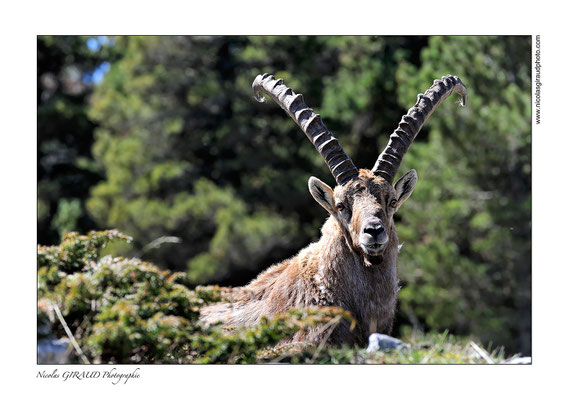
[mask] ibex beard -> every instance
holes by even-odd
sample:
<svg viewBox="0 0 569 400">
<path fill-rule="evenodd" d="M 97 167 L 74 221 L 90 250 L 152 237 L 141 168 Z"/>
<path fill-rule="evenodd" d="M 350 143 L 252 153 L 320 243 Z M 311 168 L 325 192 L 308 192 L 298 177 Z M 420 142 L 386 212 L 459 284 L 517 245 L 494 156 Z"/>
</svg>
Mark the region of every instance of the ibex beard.
<svg viewBox="0 0 569 400">
<path fill-rule="evenodd" d="M 300 127 L 322 156 L 336 180 L 337 185 L 334 189 L 315 177 L 309 178 L 308 187 L 313 197 L 330 215 L 321 231 L 322 235 L 319 241 L 311 244 L 292 258 L 270 267 L 245 287 L 237 288 L 231 303 L 220 303 L 204 308 L 201 319 L 207 323 L 223 322 L 227 327 L 257 323 L 263 316 L 272 316 L 283 313 L 290 309 L 314 306 L 335 306 L 350 312 L 357 324 L 352 330 L 349 322 L 343 320 L 329 333 L 321 326 L 297 333 L 291 341 L 317 342 L 328 338 L 330 342 L 362 346 L 366 344 L 369 335 L 376 332 L 390 334 L 393 324 L 399 287 L 397 273 L 398 237 L 393 221 L 394 214 L 413 192 L 417 182 L 416 170 L 407 171 L 393 186 L 393 181 L 402 158 L 422 126 L 441 102 L 453 93 L 461 94 L 463 106 L 466 100 L 466 88 L 458 78 L 450 75 L 436 81 L 424 94 L 420 94 L 416 103 L 402 119 L 373 168 L 358 170 L 317 114 L 304 103 L 304 99 L 271 75 L 266 74 L 256 77 L 253 87 L 257 100 L 264 101 L 259 92 L 265 92 L 286 111 Z"/>
</svg>

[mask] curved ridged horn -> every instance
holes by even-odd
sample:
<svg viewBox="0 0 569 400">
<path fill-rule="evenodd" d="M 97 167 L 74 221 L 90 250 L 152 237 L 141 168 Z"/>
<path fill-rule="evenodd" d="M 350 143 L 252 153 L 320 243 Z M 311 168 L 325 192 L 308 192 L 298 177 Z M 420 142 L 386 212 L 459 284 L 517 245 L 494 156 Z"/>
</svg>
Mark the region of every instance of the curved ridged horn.
<svg viewBox="0 0 569 400">
<path fill-rule="evenodd" d="M 433 85 L 423 94 L 419 94 L 415 105 L 404 115 L 395 131 L 391 134 L 390 139 L 386 147 L 377 160 L 372 170 L 374 174 L 382 177 L 392 184 L 393 180 L 403 157 L 418 133 L 430 116 L 445 99 L 454 93 L 458 93 L 461 97 L 461 105 L 466 106 L 466 88 L 459 78 L 455 76 L 448 75 L 434 81 Z"/>
<path fill-rule="evenodd" d="M 336 181 L 339 185 L 343 185 L 358 175 L 358 171 L 354 164 L 341 147 L 338 141 L 324 125 L 319 115 L 314 113 L 312 109 L 307 106 L 301 94 L 297 94 L 291 89 L 284 84 L 283 79 L 276 79 L 270 74 L 257 75 L 252 85 L 254 93 L 255 99 L 261 103 L 265 100 L 261 93 L 261 91 L 268 95 L 287 112 L 287 113 L 296 123 L 306 135 L 324 159 Z"/>
</svg>

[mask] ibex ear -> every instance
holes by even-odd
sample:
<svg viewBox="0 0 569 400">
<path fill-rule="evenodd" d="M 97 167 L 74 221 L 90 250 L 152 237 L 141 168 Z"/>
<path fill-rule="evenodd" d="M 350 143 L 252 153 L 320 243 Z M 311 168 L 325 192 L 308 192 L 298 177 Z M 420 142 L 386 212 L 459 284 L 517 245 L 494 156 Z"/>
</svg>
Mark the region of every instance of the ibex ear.
<svg viewBox="0 0 569 400">
<path fill-rule="evenodd" d="M 417 172 L 413 169 L 406 173 L 396 182 L 394 186 L 396 193 L 396 200 L 397 204 L 396 207 L 399 208 L 412 193 L 416 185 L 418 177 L 417 176 Z"/>
<path fill-rule="evenodd" d="M 332 189 L 326 184 L 317 178 L 315 177 L 310 177 L 308 183 L 309 190 L 312 195 L 317 202 L 325 209 L 331 214 L 335 214 L 335 207 L 334 194 Z"/>
</svg>

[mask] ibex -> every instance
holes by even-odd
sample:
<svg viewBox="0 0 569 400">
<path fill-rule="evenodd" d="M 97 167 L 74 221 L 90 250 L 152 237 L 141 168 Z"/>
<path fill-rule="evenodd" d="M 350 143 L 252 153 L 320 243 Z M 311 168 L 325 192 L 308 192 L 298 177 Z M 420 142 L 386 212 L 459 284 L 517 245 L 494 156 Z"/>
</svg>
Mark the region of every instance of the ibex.
<svg viewBox="0 0 569 400">
<path fill-rule="evenodd" d="M 393 219 L 396 212 L 411 194 L 417 182 L 416 170 L 407 171 L 393 186 L 394 178 L 404 155 L 423 125 L 438 106 L 453 93 L 461 95 L 461 105 L 466 105 L 466 88 L 459 78 L 448 75 L 437 81 L 423 94 L 419 94 L 416 104 L 404 115 L 372 169 L 357 169 L 337 140 L 322 122 L 320 116 L 307 106 L 301 94 L 297 94 L 283 83 L 283 79 L 275 79 L 271 74 L 258 75 L 252 85 L 256 100 L 263 102 L 262 91 L 269 96 L 284 109 L 306 135 L 324 159 L 337 183 L 334 189 L 315 177 L 309 178 L 308 187 L 311 195 L 331 215 L 322 227 L 320 240 L 303 249 L 294 257 L 272 266 L 247 285 L 238 289 L 232 302 L 215 304 L 204 309 L 201 319 L 207 323 L 222 321 L 225 325 L 234 326 L 255 323 L 263 316 L 273 316 L 289 309 L 313 306 L 336 306 L 350 312 L 356 321 L 356 327 L 351 330 L 347 322 L 336 327 L 329 338 L 331 342 L 364 346 L 369 335 L 376 332 L 389 334 L 392 328 L 396 306 L 396 297 L 399 289 L 397 273 L 398 239 Z M 292 340 L 316 342 L 323 339 L 324 333 L 320 327 L 300 334 Z"/>
</svg>

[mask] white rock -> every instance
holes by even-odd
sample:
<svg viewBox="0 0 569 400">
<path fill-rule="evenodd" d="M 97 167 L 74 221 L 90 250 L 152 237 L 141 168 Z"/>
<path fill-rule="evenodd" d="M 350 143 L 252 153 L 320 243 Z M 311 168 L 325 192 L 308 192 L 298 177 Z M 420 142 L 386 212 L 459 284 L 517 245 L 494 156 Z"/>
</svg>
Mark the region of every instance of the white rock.
<svg viewBox="0 0 569 400">
<path fill-rule="evenodd" d="M 382 350 L 396 349 L 403 348 L 409 348 L 410 346 L 400 340 L 385 334 L 373 333 L 369 338 L 369 344 L 366 350 L 368 352 L 376 352 Z"/>
</svg>

